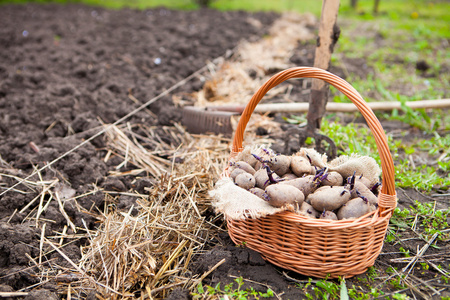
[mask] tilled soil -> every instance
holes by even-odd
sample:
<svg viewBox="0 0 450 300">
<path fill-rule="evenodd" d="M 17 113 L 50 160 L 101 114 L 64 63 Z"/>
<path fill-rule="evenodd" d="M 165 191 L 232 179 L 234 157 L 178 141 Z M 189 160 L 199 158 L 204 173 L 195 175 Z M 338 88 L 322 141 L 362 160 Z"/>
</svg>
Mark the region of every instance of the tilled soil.
<svg viewBox="0 0 450 300">
<path fill-rule="evenodd" d="M 226 54 L 226 50 L 234 48 L 241 39 L 254 39 L 260 37 L 277 16 L 273 13 L 220 12 L 207 9 L 186 12 L 169 10 L 164 8 L 141 11 L 126 9 L 116 11 L 81 5 L 27 5 L 3 5 L 0 10 L 0 146 L 2 190 L 17 182 L 14 176 L 23 178 L 32 173 L 34 167 L 41 167 L 78 145 L 97 131 L 102 122 L 113 123 L 140 105 L 135 101 L 145 102 L 201 68 L 210 60 Z M 39 251 L 39 237 L 41 233 L 26 217 L 36 207 L 37 203 L 24 210 L 25 205 L 37 196 L 37 191 L 23 183 L 14 190 L 2 195 L 0 201 L 0 291 L 19 290 L 40 281 L 25 270 L 29 262 L 27 255 L 35 258 Z M 92 184 L 111 190 L 126 191 L 132 187 L 131 178 L 109 179 L 106 174 L 116 165 L 114 159 L 106 163 L 100 158 L 104 140 L 100 136 L 41 172 L 42 180 L 56 177 L 70 185 L 69 193 L 80 195 L 90 190 Z M 174 108 L 171 96 L 166 96 L 148 107 L 153 114 L 139 112 L 127 121 L 159 126 L 170 125 L 180 120 L 180 112 Z M 56 203 L 52 202 L 41 217 L 52 221 L 46 229 L 46 234 L 62 231 L 65 221 Z M 85 220 L 88 228 L 95 228 L 95 219 L 68 205 L 65 210 L 76 226 L 82 227 L 81 219 Z M 101 192 L 84 197 L 79 203 L 85 209 L 102 208 L 105 196 Z M 203 83 L 198 77 L 180 86 L 176 93 L 187 94 L 200 89 Z M 79 245 L 73 244 L 63 248 L 74 262 L 80 257 Z M 152 183 L 143 180 L 134 183 L 134 187 L 140 190 Z M 63 265 L 68 263 L 55 253 L 52 257 Z M 39 179 L 36 174 L 30 181 Z"/>
</svg>

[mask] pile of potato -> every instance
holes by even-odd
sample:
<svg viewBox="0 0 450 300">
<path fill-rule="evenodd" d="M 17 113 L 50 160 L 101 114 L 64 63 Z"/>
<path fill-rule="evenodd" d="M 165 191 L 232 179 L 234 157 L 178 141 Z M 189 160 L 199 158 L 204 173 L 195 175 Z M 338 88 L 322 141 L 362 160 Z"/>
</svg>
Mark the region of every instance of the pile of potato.
<svg viewBox="0 0 450 300">
<path fill-rule="evenodd" d="M 236 185 L 253 193 L 275 207 L 282 207 L 291 204 L 299 214 L 313 218 L 337 220 L 357 218 L 375 210 L 377 206 L 377 195 L 380 183 L 373 184 L 373 180 L 369 180 L 356 170 L 352 172 L 352 176 L 344 177 L 349 171 L 343 172 L 330 171 L 328 166 L 319 159 L 313 159 L 307 154 L 302 156 L 298 154 L 290 156 L 277 154 L 269 150 L 264 150 L 260 156 L 250 153 L 240 155 L 240 161 L 230 162 L 230 176 Z"/>
</svg>

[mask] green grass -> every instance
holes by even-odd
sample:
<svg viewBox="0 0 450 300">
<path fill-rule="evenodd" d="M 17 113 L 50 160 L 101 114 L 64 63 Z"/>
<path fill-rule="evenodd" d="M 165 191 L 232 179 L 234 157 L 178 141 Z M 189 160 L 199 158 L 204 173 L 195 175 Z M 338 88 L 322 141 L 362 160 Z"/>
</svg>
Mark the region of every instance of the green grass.
<svg viewBox="0 0 450 300">
<path fill-rule="evenodd" d="M 290 0 L 270 1 L 248 0 L 217 0 L 212 2 L 211 7 L 221 10 L 235 10 L 258 11 L 274 11 L 278 12 L 289 11 L 294 11 L 302 13 L 310 12 L 316 15 L 320 15 L 321 9 L 321 1 L 300 1 Z"/>
<path fill-rule="evenodd" d="M 412 139 L 406 139 L 407 132 L 403 131 L 403 137 L 394 138 L 391 134 L 387 134 L 387 141 L 394 161 L 396 186 L 404 188 L 416 188 L 422 191 L 430 192 L 434 190 L 440 190 L 447 191 L 450 186 L 450 133 L 440 135 L 437 130 L 448 132 L 450 124 L 450 117 L 440 110 L 434 110 L 430 117 L 423 111 L 405 109 L 406 113 L 401 115 L 393 113 L 392 116 L 387 115 L 388 118 L 395 119 L 420 129 L 429 134 Z M 367 125 L 363 124 L 351 123 L 344 125 L 333 113 L 325 117 L 322 122 L 321 131 L 335 142 L 338 149 L 337 155 L 359 154 L 373 157 L 380 165 L 381 163 L 375 139 Z M 285 119 L 289 124 L 301 124 L 306 122 L 305 116 L 293 116 Z M 426 157 L 426 162 L 420 163 L 412 161 L 423 161 Z"/>
<path fill-rule="evenodd" d="M 448 13 L 450 7 L 450 3 L 443 1 L 411 0 L 402 0 L 380 1 L 379 11 L 378 14 L 373 14 L 372 10 L 374 1 L 370 0 L 360 0 L 356 9 L 356 18 L 364 20 L 372 20 L 378 18 L 382 18 L 386 20 L 401 21 L 401 24 L 398 24 L 399 28 L 409 29 L 417 26 L 417 24 L 426 24 L 427 27 L 432 25 L 432 29 L 439 29 L 439 32 L 448 36 L 450 33 L 445 32 L 443 24 L 450 22 L 450 16 Z M 351 17 L 355 16 L 353 9 L 349 7 L 348 2 L 341 5 L 340 14 L 346 17 Z"/>
<path fill-rule="evenodd" d="M 449 27 L 450 19 L 450 3 L 439 1 L 426 1 L 422 0 L 406 1 L 394 0 L 396 1 L 381 1 L 379 14 L 375 15 L 371 12 L 372 1 L 359 1 L 358 13 L 346 6 L 341 7 L 340 17 L 342 31 L 332 59 L 333 64 L 344 68 L 353 59 L 364 59 L 367 65 L 372 71 L 368 78 L 360 78 L 355 74 L 349 74 L 348 81 L 369 101 L 396 101 L 400 98 L 404 98 L 408 101 L 427 99 L 438 99 L 450 96 L 448 89 L 450 81 L 450 75 L 447 70 L 450 63 L 450 53 L 446 50 L 450 33 Z M 426 61 L 430 67 L 426 74 L 422 74 L 415 68 L 418 61 Z M 343 101 L 342 96 L 337 93 L 335 101 Z"/>
<path fill-rule="evenodd" d="M 234 279 L 234 282 L 224 286 L 222 289 L 219 283 L 214 287 L 207 285 L 204 286 L 201 282 L 197 285 L 197 292 L 192 293 L 193 299 L 204 299 L 210 297 L 217 297 L 217 299 L 235 299 L 239 300 L 254 299 L 267 298 L 275 296 L 273 292 L 269 287 L 265 292 L 258 292 L 252 287 L 247 288 L 243 290 L 244 281 L 245 280 L 241 277 Z M 237 287 L 234 287 L 234 283 L 237 283 Z"/>
<path fill-rule="evenodd" d="M 447 70 L 450 65 L 450 53 L 446 50 L 450 32 L 449 28 L 450 18 L 450 2 L 420 0 L 408 1 L 393 0 L 395 1 L 381 1 L 379 15 L 372 14 L 373 1 L 359 1 L 356 15 L 348 6 L 341 6 L 340 17 L 342 32 L 332 58 L 333 64 L 344 69 L 354 61 L 358 64 L 363 60 L 371 71 L 367 77 L 361 78 L 358 74 L 349 72 L 346 79 L 362 94 L 366 101 L 400 101 L 403 107 L 401 111 L 395 110 L 389 113 L 375 113 L 380 120 L 395 120 L 407 124 L 429 135 L 412 140 L 402 137 L 394 139 L 388 136 L 391 151 L 396 167 L 396 185 L 405 188 L 416 188 L 423 191 L 428 191 L 440 189 L 447 190 L 450 185 L 450 163 L 448 150 L 450 146 L 450 117 L 447 112 L 439 110 L 413 110 L 405 106 L 406 101 L 449 98 L 450 75 Z M 324 122 L 323 130 L 330 133 L 343 149 L 373 155 L 374 144 L 371 138 L 367 138 L 367 130 L 357 125 L 340 126 Z M 430 67 L 425 75 L 416 70 L 416 63 L 420 61 L 426 61 Z M 333 88 L 335 102 L 350 102 L 347 98 Z M 411 158 L 416 158 L 416 163 L 411 162 Z M 417 163 L 424 158 L 427 162 Z M 357 131 L 364 137 L 358 136 Z"/>
<path fill-rule="evenodd" d="M 450 135 L 441 136 L 437 133 L 430 137 L 413 139 L 407 142 L 401 139 L 395 138 L 388 134 L 387 137 L 391 153 L 395 163 L 396 179 L 396 186 L 404 188 L 416 188 L 423 191 L 430 191 L 440 189 L 446 191 L 450 186 L 450 160 L 444 159 L 450 156 Z M 338 155 L 356 153 L 360 155 L 367 155 L 372 157 L 380 164 L 381 162 L 377 150 L 375 140 L 369 128 L 365 125 L 352 123 L 344 125 L 338 120 L 331 121 L 325 118 L 322 124 L 322 131 L 333 140 L 336 142 L 338 149 Z M 417 161 L 421 161 L 417 157 L 427 157 L 429 162 L 421 164 L 411 162 L 411 156 Z"/>
<path fill-rule="evenodd" d="M 416 200 L 413 205 L 408 208 L 401 209 L 397 207 L 391 219 L 391 226 L 386 238 L 386 242 L 393 242 L 402 237 L 394 231 L 399 229 L 404 230 L 409 228 L 416 227 L 415 231 L 419 234 L 426 240 L 430 239 L 434 234 L 438 234 L 438 239 L 444 241 L 448 241 L 450 237 L 450 233 L 448 230 L 448 220 L 450 216 L 450 209 L 436 209 L 435 203 L 422 203 Z"/>
</svg>

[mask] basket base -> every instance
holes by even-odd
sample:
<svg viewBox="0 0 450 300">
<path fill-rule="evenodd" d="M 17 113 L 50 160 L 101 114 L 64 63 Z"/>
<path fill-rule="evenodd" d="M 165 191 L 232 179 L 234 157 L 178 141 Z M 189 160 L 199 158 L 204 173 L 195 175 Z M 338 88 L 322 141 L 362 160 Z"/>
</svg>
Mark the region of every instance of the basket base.
<svg viewBox="0 0 450 300">
<path fill-rule="evenodd" d="M 373 219 L 367 219 L 367 224 L 356 224 L 352 227 L 342 228 L 330 226 L 326 227 L 310 226 L 309 220 L 302 218 L 300 223 L 290 220 L 289 216 L 299 216 L 289 212 L 284 212 L 257 219 L 235 220 L 227 220 L 229 234 L 233 242 L 238 245 L 242 245 L 260 253 L 265 260 L 279 267 L 307 276 L 322 278 L 336 278 L 344 276 L 348 278 L 364 273 L 369 267 L 373 266 L 382 248 L 389 220 L 389 217 Z"/>
</svg>

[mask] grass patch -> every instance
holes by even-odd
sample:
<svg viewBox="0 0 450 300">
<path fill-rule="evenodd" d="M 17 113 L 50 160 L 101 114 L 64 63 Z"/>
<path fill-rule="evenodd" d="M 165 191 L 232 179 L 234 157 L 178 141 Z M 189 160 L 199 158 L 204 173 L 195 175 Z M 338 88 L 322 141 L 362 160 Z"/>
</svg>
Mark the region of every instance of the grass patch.
<svg viewBox="0 0 450 300">
<path fill-rule="evenodd" d="M 396 173 L 396 186 L 406 188 L 416 188 L 423 191 L 430 191 L 435 189 L 447 190 L 450 185 L 450 135 L 441 136 L 436 132 L 431 136 L 426 136 L 422 138 L 416 138 L 407 142 L 388 134 L 387 137 L 391 153 L 395 163 Z M 336 142 L 338 149 L 338 155 L 356 153 L 362 155 L 367 155 L 372 157 L 380 164 L 380 160 L 378 154 L 375 140 L 369 128 L 364 124 L 358 124 L 352 123 L 345 125 L 338 119 L 332 121 L 326 117 L 322 123 L 322 132 Z M 422 163 L 414 163 L 414 161 L 420 162 L 422 157 L 426 157 L 426 161 Z"/>
<path fill-rule="evenodd" d="M 258 292 L 252 287 L 244 289 L 243 287 L 244 283 L 244 280 L 241 276 L 233 280 L 235 281 L 227 285 L 222 288 L 220 282 L 214 287 L 207 285 L 204 286 L 201 282 L 197 285 L 197 292 L 192 293 L 193 299 L 204 299 L 208 297 L 217 297 L 217 299 L 236 299 L 240 300 L 251 299 L 256 299 L 274 297 L 274 292 L 269 288 L 264 292 Z M 234 283 L 236 283 L 238 287 L 234 287 Z"/>
<path fill-rule="evenodd" d="M 446 241 L 450 238 L 450 232 L 447 230 L 449 225 L 447 220 L 450 216 L 450 209 L 443 209 L 439 210 L 435 208 L 435 203 L 422 203 L 418 201 L 415 201 L 414 205 L 407 209 L 396 208 L 391 221 L 392 224 L 403 227 L 415 228 L 419 232 L 420 232 L 424 239 L 428 239 L 436 233 L 438 234 L 438 239 Z"/>
<path fill-rule="evenodd" d="M 214 1 L 211 1 L 211 7 L 216 9 L 223 10 L 235 10 L 258 11 L 274 11 L 278 12 L 291 11 L 295 11 L 301 13 L 312 13 L 319 16 L 321 11 L 321 1 L 292 1 L 288 0 L 274 1 L 243 0 L 242 0 L 218 0 Z"/>
<path fill-rule="evenodd" d="M 404 131 L 403 138 L 394 138 L 391 134 L 387 134 L 388 145 L 395 164 L 396 178 L 396 186 L 404 188 L 416 188 L 422 191 L 429 192 L 433 190 L 441 190 L 446 191 L 450 186 L 450 134 L 441 135 L 435 130 L 437 125 L 446 128 L 448 122 L 443 124 L 439 122 L 440 116 L 445 119 L 442 111 L 438 110 L 434 116 L 427 121 L 422 121 L 426 118 L 419 118 L 420 112 L 415 111 L 413 116 L 404 116 L 401 118 L 410 118 L 409 123 L 413 123 L 419 127 L 432 134 L 419 137 L 406 141 L 407 131 Z M 381 164 L 376 145 L 375 139 L 367 125 L 359 123 L 351 123 L 344 125 L 335 115 L 331 114 L 324 118 L 322 122 L 321 131 L 335 142 L 337 147 L 338 155 L 346 155 L 353 154 L 366 155 L 374 158 L 378 164 Z M 306 121 L 303 117 L 293 116 L 285 120 L 292 124 L 296 123 L 300 124 Z"/>
<path fill-rule="evenodd" d="M 351 74 L 347 80 L 361 93 L 366 95 L 367 101 L 397 101 L 404 96 L 409 101 L 427 99 L 437 99 L 449 97 L 448 87 L 450 80 L 450 76 L 447 70 L 450 64 L 450 56 L 446 50 L 450 33 L 448 26 L 450 16 L 445 12 L 450 10 L 450 3 L 416 0 L 414 1 L 381 1 L 379 14 L 374 15 L 371 11 L 372 1 L 358 1 L 357 13 L 345 5 L 341 8 L 340 17 L 342 32 L 332 58 L 334 64 L 343 68 L 350 64 L 352 59 L 364 59 L 367 65 L 373 72 L 368 78 L 360 78 L 355 74 Z M 422 64 L 424 71 L 417 70 L 417 64 Z M 339 94 L 335 100 L 342 100 Z"/>
</svg>

